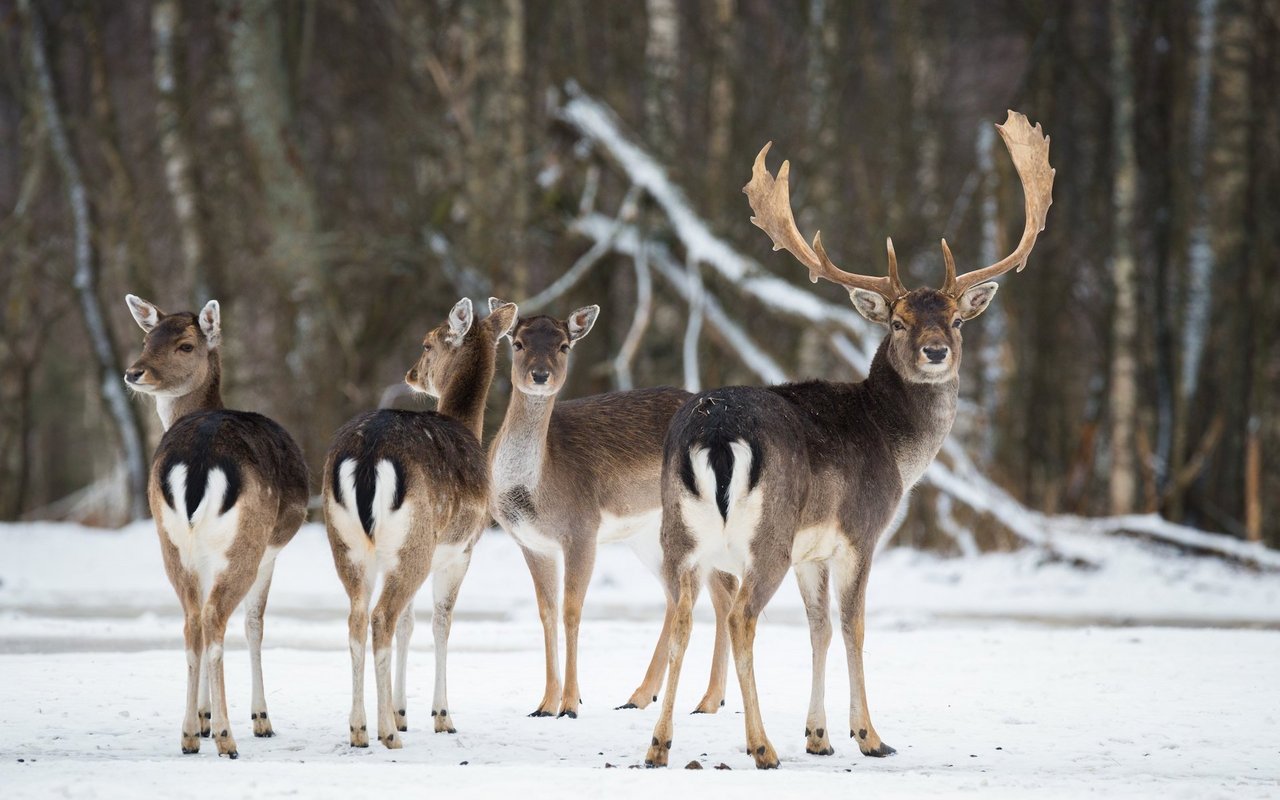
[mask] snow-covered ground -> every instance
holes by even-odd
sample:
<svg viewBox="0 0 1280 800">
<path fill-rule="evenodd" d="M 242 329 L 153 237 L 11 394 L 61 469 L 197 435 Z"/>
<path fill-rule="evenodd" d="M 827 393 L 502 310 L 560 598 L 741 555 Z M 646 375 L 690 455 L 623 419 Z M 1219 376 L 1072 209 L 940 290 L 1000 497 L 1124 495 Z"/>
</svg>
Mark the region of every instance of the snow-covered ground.
<svg viewBox="0 0 1280 800">
<path fill-rule="evenodd" d="M 268 611 L 264 670 L 276 739 L 253 739 L 248 724 L 248 663 L 237 619 L 228 638 L 228 697 L 241 757 L 236 763 L 217 758 L 208 741 L 199 756 L 182 756 L 177 745 L 185 677 L 177 603 L 163 574 L 153 527 L 142 523 L 114 533 L 59 524 L 0 525 L 0 789 L 6 797 L 131 797 L 217 791 L 226 796 L 348 796 L 378 788 L 469 796 L 686 796 L 717 791 L 782 797 L 822 791 L 908 797 L 971 792 L 987 796 L 1116 794 L 1173 797 L 1234 797 L 1280 795 L 1280 579 L 1125 541 L 1077 541 L 1102 567 L 1085 572 L 1028 552 L 949 560 L 897 549 L 884 553 L 873 571 L 866 653 L 870 702 L 878 730 L 900 752 L 890 759 L 863 759 L 848 738 L 833 737 L 834 757 L 807 756 L 802 744 L 809 683 L 809 640 L 797 592 L 788 581 L 765 614 L 757 638 L 757 668 L 765 723 L 783 762 L 778 772 L 757 773 L 745 753 L 737 683 L 732 678 L 726 708 L 714 716 L 678 716 L 670 771 L 630 770 L 642 761 L 657 710 L 614 711 L 633 691 L 651 651 L 662 608 L 661 591 L 625 547 L 601 551 L 582 629 L 583 712 L 578 720 L 527 719 L 542 689 L 541 635 L 528 574 L 516 547 L 501 533 L 484 536 L 460 597 L 451 643 L 450 709 L 458 735 L 435 735 L 426 726 L 432 667 L 430 624 L 419 625 L 410 659 L 409 728 L 400 751 L 348 748 L 349 664 L 346 648 L 346 599 L 336 579 L 322 529 L 309 525 L 280 556 Z M 711 644 L 710 609 L 700 607 L 677 708 L 691 709 L 705 687 Z M 845 726 L 848 684 L 838 635 L 829 658 L 827 713 L 832 730 Z M 708 769 L 697 773 L 677 768 L 695 759 Z"/>
</svg>

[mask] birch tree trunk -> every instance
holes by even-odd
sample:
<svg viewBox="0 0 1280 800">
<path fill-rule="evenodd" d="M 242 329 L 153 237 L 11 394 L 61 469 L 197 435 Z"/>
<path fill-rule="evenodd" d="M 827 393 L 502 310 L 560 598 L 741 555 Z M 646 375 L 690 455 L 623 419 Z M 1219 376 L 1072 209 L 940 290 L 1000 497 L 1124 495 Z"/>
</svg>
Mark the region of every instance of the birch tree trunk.
<svg viewBox="0 0 1280 800">
<path fill-rule="evenodd" d="M 654 150 L 669 164 L 680 140 L 682 127 L 677 105 L 675 83 L 679 68 L 679 45 L 680 29 L 679 12 L 675 0 L 646 0 L 648 27 L 645 52 L 646 66 L 645 95 L 645 119 L 646 137 L 649 147 Z"/>
<path fill-rule="evenodd" d="M 506 254 L 511 276 L 511 289 L 515 297 L 526 297 L 529 287 L 528 274 L 527 231 L 530 215 L 529 192 L 529 156 L 526 132 L 529 121 L 529 114 L 525 84 L 525 0 L 504 0 L 505 18 L 503 35 L 506 148 L 506 162 L 511 167 L 506 180 L 510 214 L 511 253 Z"/>
<path fill-rule="evenodd" d="M 93 214 L 78 160 L 68 135 L 58 103 L 51 68 L 48 61 L 45 26 L 38 12 L 29 0 L 19 0 L 19 10 L 26 17 L 29 58 L 37 102 L 57 165 L 61 173 L 74 225 L 74 285 L 96 363 L 102 396 L 123 446 L 130 514 L 136 519 L 146 516 L 147 466 L 140 423 L 133 405 L 129 402 L 122 380 L 122 368 L 116 354 L 114 339 L 105 318 L 97 290 L 99 259 L 96 247 Z"/>
<path fill-rule="evenodd" d="M 154 45 L 153 65 L 154 81 L 157 92 L 156 120 L 167 188 L 171 198 L 177 223 L 187 282 L 192 292 L 193 305 L 199 307 L 215 296 L 207 262 L 208 248 L 201 215 L 200 202 L 193 175 L 193 162 L 185 131 L 182 126 L 182 107 L 179 83 L 179 48 L 176 41 L 181 25 L 181 6 L 177 0 L 158 0 L 153 7 L 151 19 Z"/>
<path fill-rule="evenodd" d="M 1111 511 L 1114 515 L 1128 513 L 1134 509 L 1136 498 L 1135 439 L 1137 408 L 1136 364 L 1135 353 L 1137 326 L 1137 284 L 1133 232 L 1137 185 L 1137 169 L 1134 138 L 1134 92 L 1128 23 L 1132 19 L 1131 4 L 1125 0 L 1115 0 L 1110 7 L 1110 34 L 1112 47 L 1110 73 L 1113 108 L 1113 178 L 1112 195 L 1115 219 L 1111 268 L 1115 295 L 1112 325 L 1112 351 L 1110 395 L 1111 435 L 1111 472 L 1109 485 Z"/>
<path fill-rule="evenodd" d="M 709 218 L 717 219 L 721 216 L 728 198 L 734 196 L 727 188 L 732 184 L 729 179 L 734 110 L 733 78 L 737 70 L 737 56 L 734 35 L 734 21 L 736 10 L 736 0 L 714 0 L 714 32 L 713 37 L 714 57 L 710 79 L 709 100 L 708 152 L 705 191 Z"/>
<path fill-rule="evenodd" d="M 290 286 L 292 329 L 286 364 L 292 379 L 291 396 L 296 414 L 292 420 L 301 434 L 304 452 L 311 452 L 331 433 L 337 404 L 322 402 L 321 391 L 334 383 L 315 379 L 326 372 L 320 344 L 325 338 L 325 314 L 321 289 L 324 264 L 317 246 L 318 219 L 316 199 L 290 131 L 293 103 L 288 89 L 290 80 L 283 53 L 280 10 L 272 0 L 223 0 L 223 11 L 229 20 L 228 58 L 235 97 L 248 148 L 258 172 L 264 200 L 263 226 L 268 236 L 266 259 L 271 270 Z"/>
<path fill-rule="evenodd" d="M 1205 171 L 1209 147 L 1213 77 L 1213 66 L 1217 21 L 1217 0 L 1197 0 L 1196 67 L 1191 109 L 1189 140 L 1189 164 L 1190 182 L 1195 194 L 1188 246 L 1188 281 L 1185 319 L 1183 325 L 1182 363 L 1180 382 L 1180 391 L 1184 404 L 1193 396 L 1199 375 L 1199 368 L 1208 333 L 1214 263 L 1210 224 L 1210 200 Z"/>
</svg>

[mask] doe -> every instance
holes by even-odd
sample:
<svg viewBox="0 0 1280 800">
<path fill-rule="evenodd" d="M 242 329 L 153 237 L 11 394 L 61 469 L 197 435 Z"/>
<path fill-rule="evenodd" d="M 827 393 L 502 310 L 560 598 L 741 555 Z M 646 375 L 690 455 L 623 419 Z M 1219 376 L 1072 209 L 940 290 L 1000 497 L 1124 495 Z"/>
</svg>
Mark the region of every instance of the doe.
<svg viewBox="0 0 1280 800">
<path fill-rule="evenodd" d="M 166 571 L 183 607 L 188 682 L 181 742 L 182 753 L 198 753 L 201 738 L 213 735 L 219 754 L 234 759 L 239 755 L 228 718 L 223 669 L 223 644 L 227 620 L 242 600 L 246 601 L 245 626 L 252 676 L 251 719 L 255 736 L 274 736 L 265 701 L 261 660 L 264 612 L 276 557 L 307 518 L 308 472 L 298 445 L 279 424 L 260 414 L 224 409 L 221 393 L 220 306 L 212 299 L 198 314 L 187 312 L 166 314 L 153 304 L 132 295 L 125 296 L 130 312 L 145 334 L 142 354 L 126 371 L 125 380 L 130 389 L 156 397 L 157 412 L 166 431 L 154 456 L 148 486 L 149 506 L 157 527 Z"/>
</svg>

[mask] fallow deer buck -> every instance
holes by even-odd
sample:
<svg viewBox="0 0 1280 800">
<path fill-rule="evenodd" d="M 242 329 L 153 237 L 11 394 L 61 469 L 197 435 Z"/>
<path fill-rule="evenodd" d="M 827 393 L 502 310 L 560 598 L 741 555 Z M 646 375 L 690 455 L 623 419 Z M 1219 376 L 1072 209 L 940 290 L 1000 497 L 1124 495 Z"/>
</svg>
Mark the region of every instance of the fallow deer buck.
<svg viewBox="0 0 1280 800">
<path fill-rule="evenodd" d="M 598 543 L 626 541 L 654 574 L 660 575 L 661 555 L 658 539 L 662 511 L 660 489 L 663 438 L 672 416 L 691 394 L 669 387 L 614 392 L 561 402 L 555 400 L 566 379 L 571 349 L 591 330 L 600 309 L 596 305 L 574 311 L 565 321 L 545 315 L 519 319 L 512 331 L 512 394 L 504 422 L 490 448 L 493 517 L 519 542 L 532 576 L 544 632 L 546 671 L 544 696 L 531 716 L 577 716 L 580 701 L 577 664 L 578 634 L 586 589 L 591 578 Z M 723 622 L 734 585 L 731 576 L 717 576 L 712 585 L 717 622 L 717 640 L 708 689 L 694 713 L 715 713 L 723 703 L 729 640 Z M 622 708 L 642 708 L 654 701 L 661 686 L 671 622 L 670 607 L 644 680 Z M 561 684 L 558 650 L 558 569 L 563 565 L 563 618 L 566 654 L 564 680 Z"/>
<path fill-rule="evenodd" d="M 787 161 L 774 179 L 766 167 L 767 144 L 757 157 L 746 189 L 755 224 L 806 266 L 813 281 L 820 277 L 845 287 L 860 314 L 889 329 L 863 382 L 847 384 L 814 381 L 763 388 L 733 387 L 700 393 L 683 406 L 673 420 L 666 442 L 662 483 L 664 574 L 675 605 L 668 691 L 646 758 L 647 766 L 666 766 L 672 741 L 672 706 L 691 626 L 691 609 L 702 579 L 714 567 L 742 577 L 729 618 L 729 630 L 744 703 L 747 747 L 758 768 L 775 768 L 779 760 L 763 729 L 753 669 L 753 645 L 758 615 L 793 564 L 810 623 L 813 676 L 806 735 L 808 753 L 832 754 L 824 708 L 825 660 L 831 636 L 827 584 L 833 573 L 850 678 L 850 733 L 865 756 L 887 756 L 895 751 L 879 737 L 869 715 L 863 674 L 864 602 L 873 549 L 901 501 L 935 456 L 953 424 L 957 399 L 962 323 L 981 314 L 998 289 L 991 279 L 1025 265 L 1050 207 L 1054 172 L 1048 161 L 1049 140 L 1021 114 L 1011 113 L 999 130 L 1021 179 L 1025 198 L 1026 227 L 1015 251 L 995 264 L 958 276 L 945 239 L 942 246 L 947 275 L 941 289 L 907 290 L 900 281 L 891 241 L 887 278 L 848 273 L 832 264 L 816 235 L 811 248 L 798 233 L 790 206 Z"/>
<path fill-rule="evenodd" d="M 242 600 L 246 601 L 245 628 L 249 646 L 252 681 L 251 719 L 255 736 L 274 736 L 265 701 L 261 661 L 264 611 L 276 556 L 305 520 L 308 495 L 308 472 L 297 444 L 281 426 L 261 414 L 224 409 L 221 394 L 220 306 L 212 300 L 197 314 L 186 312 L 168 314 L 134 295 L 125 296 L 131 315 L 146 333 L 142 355 L 126 371 L 125 380 L 130 389 L 154 396 L 165 433 L 153 458 L 148 491 L 150 510 L 157 525 L 165 569 L 183 607 L 188 681 L 181 744 L 183 753 L 196 753 L 211 726 L 219 754 L 235 759 L 238 754 L 228 718 L 223 667 L 223 644 L 227 620 Z"/>
<path fill-rule="evenodd" d="M 476 322 L 469 298 L 455 304 L 446 322 L 426 334 L 420 358 L 404 379 L 411 389 L 438 397 L 438 411 L 377 410 L 358 415 L 336 432 L 325 466 L 323 491 L 328 536 L 338 573 L 350 599 L 349 627 L 353 702 L 349 720 L 351 746 L 368 747 L 364 686 L 365 641 L 372 627 L 379 741 L 392 750 L 403 746 L 396 732 L 407 730 L 406 681 L 408 649 L 414 625 L 413 598 L 430 573 L 433 577 L 433 623 L 436 669 L 432 710 L 435 732 L 455 733 L 446 695 L 447 647 L 454 605 L 475 544 L 488 520 L 489 481 L 486 457 L 480 442 L 486 397 L 495 372 L 496 344 L 516 320 L 517 308 L 513 304 L 497 305 L 486 319 Z M 393 689 L 390 660 L 393 635 L 396 640 L 396 678 Z M 370 615 L 373 587 L 380 573 L 383 587 Z"/>
</svg>

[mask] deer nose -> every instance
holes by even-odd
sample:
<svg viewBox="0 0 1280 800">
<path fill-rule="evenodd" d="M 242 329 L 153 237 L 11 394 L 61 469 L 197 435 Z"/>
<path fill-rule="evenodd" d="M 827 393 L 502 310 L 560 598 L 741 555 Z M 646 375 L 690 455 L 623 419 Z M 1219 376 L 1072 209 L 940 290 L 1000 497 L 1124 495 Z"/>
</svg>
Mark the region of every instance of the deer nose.
<svg viewBox="0 0 1280 800">
<path fill-rule="evenodd" d="M 950 349 L 946 346 L 924 346 L 922 351 L 929 361 L 936 364 L 941 363 L 946 359 Z"/>
<path fill-rule="evenodd" d="M 550 376 L 550 372 L 547 370 L 534 370 L 530 372 L 534 383 L 541 385 L 546 384 Z"/>
<path fill-rule="evenodd" d="M 408 372 L 406 376 L 406 381 L 412 383 L 418 381 L 418 372 L 416 368 L 411 368 Z"/>
<path fill-rule="evenodd" d="M 127 382 L 136 384 L 142 377 L 145 371 L 144 369 L 136 368 L 131 368 L 125 372 L 125 378 Z"/>
</svg>

